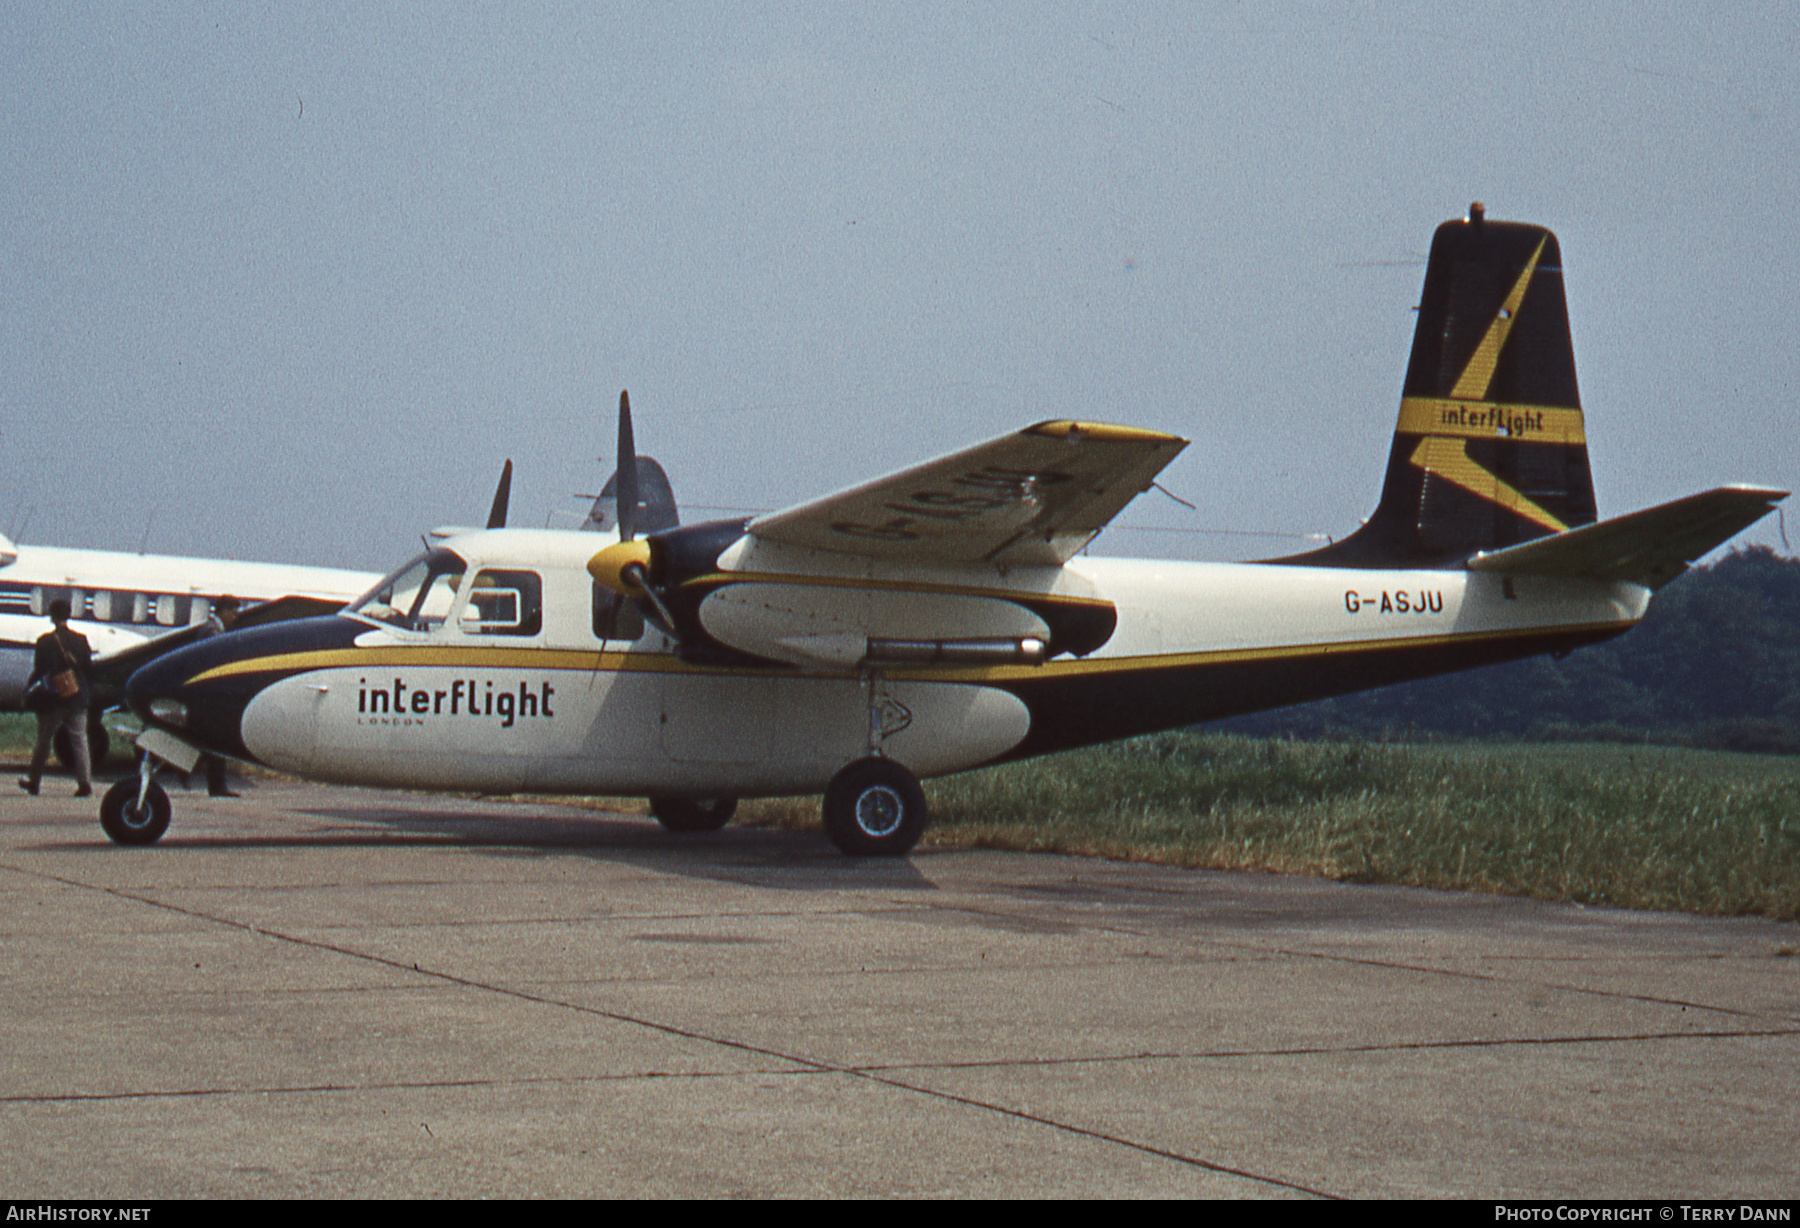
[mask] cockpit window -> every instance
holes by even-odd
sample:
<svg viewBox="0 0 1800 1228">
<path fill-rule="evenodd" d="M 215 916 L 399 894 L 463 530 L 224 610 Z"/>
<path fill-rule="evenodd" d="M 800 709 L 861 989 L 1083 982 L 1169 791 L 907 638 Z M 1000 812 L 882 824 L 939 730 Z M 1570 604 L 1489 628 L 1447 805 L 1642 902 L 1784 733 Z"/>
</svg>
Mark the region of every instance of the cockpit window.
<svg viewBox="0 0 1800 1228">
<path fill-rule="evenodd" d="M 535 635 L 542 627 L 541 598 L 541 579 L 535 571 L 485 569 L 479 572 L 471 586 L 468 600 L 460 615 L 462 630 L 471 634 Z"/>
<path fill-rule="evenodd" d="M 439 548 L 414 559 L 378 583 L 374 589 L 351 607 L 351 612 L 404 630 L 429 631 L 441 626 L 448 616 L 468 565 L 455 552 Z"/>
</svg>

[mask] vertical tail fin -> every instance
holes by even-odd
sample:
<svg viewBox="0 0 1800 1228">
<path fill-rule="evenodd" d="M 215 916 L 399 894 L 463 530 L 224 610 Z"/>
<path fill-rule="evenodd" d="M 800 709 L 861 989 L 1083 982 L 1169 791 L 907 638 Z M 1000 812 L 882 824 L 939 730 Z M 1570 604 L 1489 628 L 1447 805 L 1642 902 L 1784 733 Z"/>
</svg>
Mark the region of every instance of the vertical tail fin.
<svg viewBox="0 0 1800 1228">
<path fill-rule="evenodd" d="M 1352 567 L 1429 566 L 1457 562 L 1477 551 L 1497 549 L 1594 522 L 1596 515 L 1557 240 L 1547 228 L 1486 220 L 1478 203 L 1467 218 L 1440 225 L 1433 241 L 1399 416 L 1380 504 L 1365 526 L 1340 543 L 1283 562 Z"/>
</svg>

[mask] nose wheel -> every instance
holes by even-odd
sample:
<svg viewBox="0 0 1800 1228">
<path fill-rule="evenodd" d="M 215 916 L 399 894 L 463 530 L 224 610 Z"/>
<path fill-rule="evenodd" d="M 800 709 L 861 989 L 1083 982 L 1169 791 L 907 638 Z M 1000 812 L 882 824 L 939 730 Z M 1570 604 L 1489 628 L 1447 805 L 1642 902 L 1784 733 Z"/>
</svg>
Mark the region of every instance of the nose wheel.
<svg viewBox="0 0 1800 1228">
<path fill-rule="evenodd" d="M 890 759 L 872 756 L 849 763 L 834 776 L 823 797 L 823 822 L 827 835 L 843 853 L 853 856 L 901 856 L 911 850 L 924 832 L 928 817 L 926 798 L 918 780 L 909 770 Z"/>
<path fill-rule="evenodd" d="M 139 846 L 152 844 L 164 834 L 170 822 L 171 806 L 168 796 L 161 786 L 152 781 L 142 781 L 128 778 L 113 785 L 103 796 L 100 808 L 101 825 L 110 839 L 121 845 Z"/>
</svg>

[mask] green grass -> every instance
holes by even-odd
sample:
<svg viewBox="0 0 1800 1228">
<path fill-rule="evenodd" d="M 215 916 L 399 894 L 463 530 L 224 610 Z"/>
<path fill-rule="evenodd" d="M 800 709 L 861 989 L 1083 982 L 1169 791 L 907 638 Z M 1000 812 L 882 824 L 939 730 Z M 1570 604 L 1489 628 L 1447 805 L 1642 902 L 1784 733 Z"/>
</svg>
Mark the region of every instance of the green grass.
<svg viewBox="0 0 1800 1228">
<path fill-rule="evenodd" d="M 1639 908 L 1800 917 L 1800 759 L 1610 745 L 1399 746 L 1361 743 L 1306 743 L 1173 733 L 943 779 L 926 785 L 934 816 L 926 841 L 937 846 L 1058 852 L 1204 868 L 1301 873 L 1343 880 L 1484 891 Z M 746 804 L 741 822 L 799 826 L 816 825 L 816 800 L 780 799 Z"/>
<path fill-rule="evenodd" d="M 37 725 L 35 716 L 27 713 L 0 713 L 0 755 L 16 762 L 22 768 L 28 762 L 35 745 Z M 112 732 L 111 752 L 114 764 L 130 750 L 132 739 L 139 725 L 135 718 L 114 713 L 105 717 L 106 726 Z M 54 757 L 51 762 L 54 769 Z"/>
<path fill-rule="evenodd" d="M 0 752 L 13 756 L 22 754 L 28 757 L 35 745 L 36 727 L 35 717 L 28 714 L 0 714 Z"/>
<path fill-rule="evenodd" d="M 1307 874 L 1342 880 L 1494 892 L 1626 907 L 1800 918 L 1800 758 L 1604 743 L 1413 745 L 1265 740 L 1180 731 L 927 782 L 933 817 L 928 846 L 1057 852 L 1203 868 Z M 747 801 L 740 809 L 741 824 L 817 828 L 817 798 Z M 33 717 L 0 715 L 0 751 L 22 761 L 36 737 Z"/>
</svg>

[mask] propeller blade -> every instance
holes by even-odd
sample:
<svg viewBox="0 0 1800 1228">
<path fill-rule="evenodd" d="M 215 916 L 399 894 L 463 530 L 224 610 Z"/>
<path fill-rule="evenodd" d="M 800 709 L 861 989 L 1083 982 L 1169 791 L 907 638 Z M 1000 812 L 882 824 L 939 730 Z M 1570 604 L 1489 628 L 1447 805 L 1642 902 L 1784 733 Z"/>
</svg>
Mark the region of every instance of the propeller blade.
<svg viewBox="0 0 1800 1228">
<path fill-rule="evenodd" d="M 486 526 L 490 530 L 506 527 L 509 504 L 513 464 L 511 460 L 507 459 L 498 483 Z"/>
<path fill-rule="evenodd" d="M 637 461 L 627 392 L 622 390 L 620 398 L 616 484 L 617 516 L 621 542 L 635 539 L 636 532 L 639 496 Z"/>
</svg>

